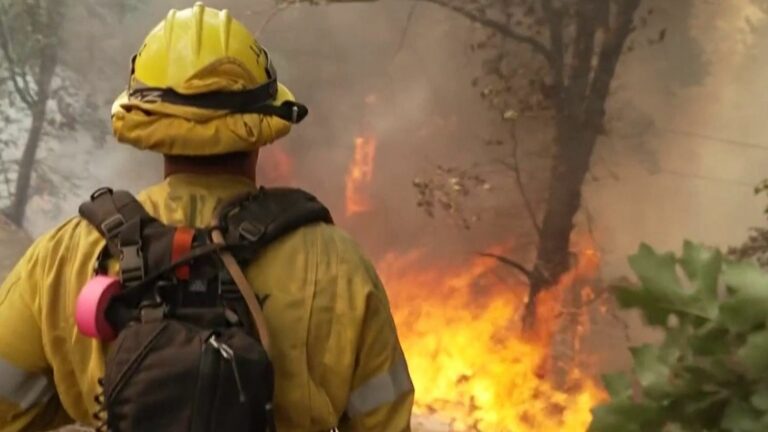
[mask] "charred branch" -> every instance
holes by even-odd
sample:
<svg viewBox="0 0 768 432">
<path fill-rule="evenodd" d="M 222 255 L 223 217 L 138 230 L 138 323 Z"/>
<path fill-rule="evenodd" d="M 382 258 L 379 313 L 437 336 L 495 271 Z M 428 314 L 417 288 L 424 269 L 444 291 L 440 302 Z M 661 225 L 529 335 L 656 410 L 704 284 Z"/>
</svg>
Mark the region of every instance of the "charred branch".
<svg viewBox="0 0 768 432">
<path fill-rule="evenodd" d="M 553 57 L 546 45 L 536 38 L 517 31 L 504 23 L 477 14 L 465 8 L 446 0 L 418 0 L 435 4 L 453 11 L 464 17 L 470 21 L 479 24 L 496 32 L 506 38 L 527 45 L 532 48 L 534 52 L 544 57 L 549 64 L 553 63 Z"/>
<path fill-rule="evenodd" d="M 518 150 L 519 146 L 519 142 L 517 138 L 515 126 L 512 126 L 511 135 L 512 145 L 513 165 L 504 160 L 498 161 L 508 169 L 513 172 L 515 182 L 522 199 L 530 220 L 539 238 L 541 237 L 541 227 L 530 199 L 526 191 L 522 177 L 520 167 Z"/>
<path fill-rule="evenodd" d="M 535 52 L 543 57 L 551 65 L 555 65 L 555 59 L 547 46 L 540 40 L 532 36 L 520 32 L 512 28 L 504 23 L 478 14 L 466 8 L 459 5 L 464 2 L 458 2 L 454 3 L 449 0 L 413 0 L 431 3 L 450 10 L 464 17 L 470 21 L 481 25 L 496 32 L 502 36 L 509 39 L 529 46 Z M 377 0 L 327 0 L 332 3 L 344 3 L 371 2 Z M 288 2 L 283 2 L 283 4 L 293 4 Z"/>
<path fill-rule="evenodd" d="M 281 11 L 285 10 L 285 7 L 281 6 L 277 6 L 270 10 L 268 15 L 262 23 L 258 29 L 255 34 L 260 37 L 264 30 L 270 23 Z"/>
<path fill-rule="evenodd" d="M 491 253 L 479 252 L 478 255 L 484 257 L 493 258 L 503 264 L 511 267 L 519 271 L 524 274 L 529 281 L 533 278 L 533 272 L 520 263 L 507 257 L 500 255 Z"/>
<path fill-rule="evenodd" d="M 400 53 L 403 49 L 405 45 L 406 38 L 407 36 L 417 8 L 418 3 L 414 1 L 409 10 L 403 30 L 400 36 L 400 40 L 397 49 L 393 58 L 397 58 Z"/>
</svg>

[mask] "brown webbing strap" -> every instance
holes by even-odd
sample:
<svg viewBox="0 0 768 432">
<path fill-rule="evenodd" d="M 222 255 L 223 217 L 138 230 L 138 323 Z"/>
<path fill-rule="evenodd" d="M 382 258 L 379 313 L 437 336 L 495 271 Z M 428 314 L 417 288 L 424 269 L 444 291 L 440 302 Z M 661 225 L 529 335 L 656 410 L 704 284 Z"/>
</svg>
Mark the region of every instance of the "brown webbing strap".
<svg viewBox="0 0 768 432">
<path fill-rule="evenodd" d="M 253 290 L 245 275 L 235 259 L 230 252 L 225 249 L 220 249 L 218 252 L 225 266 L 230 273 L 241 294 L 245 300 L 257 330 L 261 343 L 265 350 L 269 358 L 271 358 L 271 348 L 269 335 L 264 314 Z M 226 245 L 222 232 L 218 229 L 211 230 L 211 238 L 215 244 Z"/>
</svg>

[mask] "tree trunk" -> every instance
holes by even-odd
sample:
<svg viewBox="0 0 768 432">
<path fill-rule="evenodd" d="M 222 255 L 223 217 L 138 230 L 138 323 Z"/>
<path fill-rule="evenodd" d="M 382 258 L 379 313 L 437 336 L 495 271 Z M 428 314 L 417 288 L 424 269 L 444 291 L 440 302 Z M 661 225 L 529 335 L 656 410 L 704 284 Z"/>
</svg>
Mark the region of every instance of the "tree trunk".
<svg viewBox="0 0 768 432">
<path fill-rule="evenodd" d="M 36 97 L 31 108 L 32 119 L 26 142 L 19 165 L 15 191 L 8 217 L 19 226 L 23 226 L 25 212 L 29 199 L 29 192 L 37 153 L 45 122 L 47 103 L 49 99 L 52 79 L 58 62 L 56 45 L 52 41 L 46 43 L 41 52 L 40 68 L 38 72 Z"/>
<path fill-rule="evenodd" d="M 564 291 L 561 303 L 562 307 L 558 324 L 550 344 L 550 379 L 556 388 L 565 389 L 569 381 L 573 366 L 577 364 L 578 359 L 582 324 L 587 317 L 583 299 L 584 290 L 590 287 L 594 282 L 592 275 L 586 268 L 591 264 L 587 261 L 583 262 L 579 260 L 573 263 L 576 274 L 573 278 L 568 278 L 569 284 L 563 287 Z"/>
<path fill-rule="evenodd" d="M 45 107 L 46 101 L 41 101 L 36 103 L 33 111 L 31 124 L 22 156 L 18 166 L 18 172 L 14 195 L 9 214 L 9 218 L 18 226 L 22 226 L 25 214 L 25 210 L 29 199 L 29 192 L 35 159 L 41 136 L 45 118 Z"/>
<path fill-rule="evenodd" d="M 594 40 L 586 45 L 587 49 L 575 51 L 577 60 L 572 67 L 571 81 L 566 84 L 561 83 L 562 95 L 555 102 L 556 122 L 556 149 L 550 173 L 550 181 L 536 260 L 530 280 L 529 298 L 524 312 L 523 323 L 524 330 L 531 330 L 535 324 L 537 297 L 541 291 L 556 284 L 560 278 L 571 266 L 570 236 L 573 228 L 573 220 L 581 205 L 581 189 L 589 168 L 592 154 L 605 117 L 605 106 L 613 79 L 627 39 L 633 30 L 633 19 L 641 0 L 624 0 L 616 6 L 615 21 L 606 34 L 597 53 L 597 62 L 594 64 Z M 588 20 L 579 24 L 593 26 L 594 22 Z M 595 32 L 589 32 L 589 38 L 595 38 Z"/>
<path fill-rule="evenodd" d="M 535 323 L 537 296 L 545 289 L 556 284 L 559 279 L 571 266 L 570 236 L 573 229 L 573 220 L 581 206 L 582 186 L 590 165 L 591 157 L 598 135 L 583 123 L 572 116 L 565 116 L 557 121 L 556 150 L 550 172 L 550 182 L 535 265 L 532 273 L 529 297 L 524 315 L 524 329 L 531 330 Z"/>
</svg>

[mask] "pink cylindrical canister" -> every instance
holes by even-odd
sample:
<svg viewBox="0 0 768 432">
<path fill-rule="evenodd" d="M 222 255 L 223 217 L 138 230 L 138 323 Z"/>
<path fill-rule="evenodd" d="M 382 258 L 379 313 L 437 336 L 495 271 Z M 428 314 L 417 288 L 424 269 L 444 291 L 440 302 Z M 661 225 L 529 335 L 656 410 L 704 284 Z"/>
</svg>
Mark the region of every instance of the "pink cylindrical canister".
<svg viewBox="0 0 768 432">
<path fill-rule="evenodd" d="M 78 329 L 83 335 L 106 342 L 112 341 L 117 337 L 116 333 L 109 323 L 106 318 L 106 310 L 110 299 L 121 290 L 121 284 L 119 279 L 110 276 L 98 275 L 91 279 L 82 289 L 77 299 L 75 315 Z"/>
</svg>

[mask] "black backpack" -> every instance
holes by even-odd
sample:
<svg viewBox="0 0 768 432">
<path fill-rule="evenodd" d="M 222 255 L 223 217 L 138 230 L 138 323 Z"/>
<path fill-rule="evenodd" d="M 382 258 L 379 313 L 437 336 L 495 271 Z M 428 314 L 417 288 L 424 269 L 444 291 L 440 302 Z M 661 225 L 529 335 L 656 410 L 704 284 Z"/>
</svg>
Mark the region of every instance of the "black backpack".
<svg viewBox="0 0 768 432">
<path fill-rule="evenodd" d="M 269 356 L 269 342 L 261 309 L 267 298 L 256 298 L 239 267 L 251 263 L 265 247 L 279 237 L 302 226 L 316 222 L 333 223 L 330 213 L 314 196 L 297 189 L 261 189 L 220 206 L 211 228 L 200 229 L 166 226 L 151 216 L 129 192 L 101 188 L 92 194 L 90 200 L 80 206 L 80 215 L 97 229 L 107 242 L 96 263 L 96 273 L 105 274 L 107 262 L 112 258 L 119 259 L 122 290 L 111 299 L 106 310 L 107 321 L 118 334 L 107 355 L 105 376 L 100 381 L 104 391 L 95 398 L 102 408 L 94 416 L 100 423 L 100 429 L 115 432 L 152 432 L 275 431 L 272 409 L 274 378 Z"/>
</svg>

